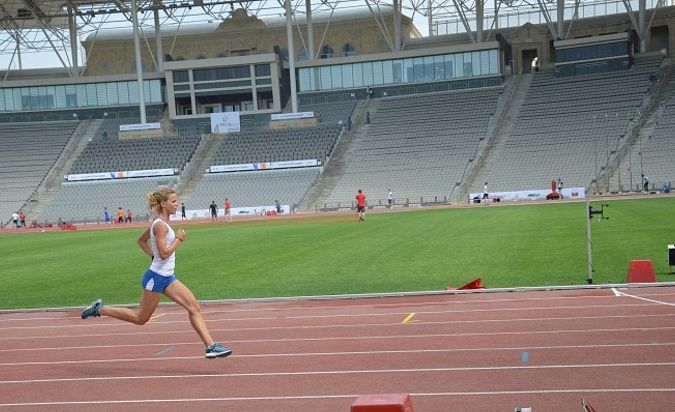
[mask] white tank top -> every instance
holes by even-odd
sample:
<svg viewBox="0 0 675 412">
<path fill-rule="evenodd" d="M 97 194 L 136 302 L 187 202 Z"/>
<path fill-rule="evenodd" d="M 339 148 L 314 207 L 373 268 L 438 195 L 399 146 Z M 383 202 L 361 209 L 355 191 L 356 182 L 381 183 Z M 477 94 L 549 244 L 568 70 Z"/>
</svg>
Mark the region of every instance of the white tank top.
<svg viewBox="0 0 675 412">
<path fill-rule="evenodd" d="M 151 246 L 154 258 L 150 267 L 150 270 L 165 277 L 169 277 L 174 274 L 175 264 L 175 252 L 170 255 L 167 259 L 161 259 L 158 247 L 157 246 L 157 241 L 154 234 L 154 226 L 157 222 L 161 222 L 168 227 L 168 232 L 166 238 L 167 246 L 171 245 L 175 239 L 175 233 L 171 226 L 161 219 L 157 218 L 153 222 L 150 229 L 151 241 Z"/>
</svg>

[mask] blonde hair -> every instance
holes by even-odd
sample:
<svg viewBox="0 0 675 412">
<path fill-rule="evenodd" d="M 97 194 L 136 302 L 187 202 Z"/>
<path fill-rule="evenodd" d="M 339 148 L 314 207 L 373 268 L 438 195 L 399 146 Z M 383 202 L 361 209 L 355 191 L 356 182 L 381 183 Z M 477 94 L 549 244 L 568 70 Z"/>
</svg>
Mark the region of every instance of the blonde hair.
<svg viewBox="0 0 675 412">
<path fill-rule="evenodd" d="M 159 212 L 162 207 L 161 204 L 162 202 L 167 201 L 170 195 L 176 193 L 173 189 L 167 186 L 163 186 L 158 188 L 153 192 L 149 192 L 146 196 L 147 198 L 148 208 L 150 212 L 155 214 Z"/>
</svg>

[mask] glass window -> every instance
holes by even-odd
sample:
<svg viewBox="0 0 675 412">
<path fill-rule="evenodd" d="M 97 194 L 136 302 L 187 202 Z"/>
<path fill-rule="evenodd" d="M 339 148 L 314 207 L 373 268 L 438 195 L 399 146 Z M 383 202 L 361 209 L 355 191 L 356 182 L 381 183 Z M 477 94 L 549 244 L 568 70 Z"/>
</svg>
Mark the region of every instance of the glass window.
<svg viewBox="0 0 675 412">
<path fill-rule="evenodd" d="M 15 88 L 13 89 L 12 90 L 13 98 L 14 110 L 22 110 L 21 88 Z"/>
<path fill-rule="evenodd" d="M 498 50 L 490 50 L 489 52 L 490 66 L 490 74 L 499 74 L 499 69 L 500 65 L 499 62 L 499 55 Z"/>
<path fill-rule="evenodd" d="M 51 109 L 55 108 L 56 100 L 56 86 L 48 86 L 45 88 L 45 94 L 48 104 L 47 103 L 47 108 Z"/>
<path fill-rule="evenodd" d="M 65 86 L 61 85 L 56 85 L 58 86 L 54 86 L 54 107 L 57 108 L 65 108 L 66 106 L 65 90 Z"/>
<path fill-rule="evenodd" d="M 331 75 L 330 66 L 325 66 L 320 68 L 321 90 L 328 90 L 332 88 Z"/>
<path fill-rule="evenodd" d="M 353 65 L 353 67 L 354 87 L 361 87 L 364 85 L 363 78 L 363 72 L 362 65 L 361 63 L 357 63 Z"/>
<path fill-rule="evenodd" d="M 160 103 L 164 101 L 162 93 L 162 90 L 161 81 L 157 80 L 152 80 L 154 81 L 150 81 L 151 93 L 151 101 L 153 102 Z"/>
<path fill-rule="evenodd" d="M 21 98 L 20 102 L 20 107 L 24 110 L 31 110 L 32 108 L 31 102 L 30 99 L 30 93 L 29 88 L 25 87 L 19 89 Z"/>
<path fill-rule="evenodd" d="M 127 84 L 127 82 L 118 82 L 117 84 L 119 100 L 119 104 L 124 105 L 129 104 L 129 92 Z"/>
<path fill-rule="evenodd" d="M 330 66 L 330 76 L 333 83 L 332 89 L 340 89 L 343 87 L 342 84 L 342 69 L 338 66 Z"/>
<path fill-rule="evenodd" d="M 434 79 L 434 57 L 432 56 L 427 56 L 423 58 L 424 64 L 424 75 L 423 77 L 424 81 L 433 81 Z"/>
<path fill-rule="evenodd" d="M 372 63 L 373 73 L 373 84 L 378 85 L 384 84 L 383 77 L 382 61 L 376 61 Z"/>
<path fill-rule="evenodd" d="M 144 81 L 143 84 L 143 92 L 144 102 L 146 103 L 150 103 L 151 101 L 150 83 L 148 81 Z"/>
<path fill-rule="evenodd" d="M 312 68 L 310 72 L 310 81 L 311 89 L 314 90 L 320 90 L 320 71 L 318 67 L 314 68 Z"/>
<path fill-rule="evenodd" d="M 299 88 L 301 92 L 313 90 L 311 89 L 310 78 L 310 69 L 305 68 L 301 68 L 299 71 Z"/>
<path fill-rule="evenodd" d="M 350 43 L 346 43 L 348 44 L 345 44 L 342 50 L 342 56 L 347 57 L 356 55 L 356 53 L 354 47 Z"/>
<path fill-rule="evenodd" d="M 436 56 L 433 56 L 433 80 L 437 80 L 436 81 L 445 79 L 444 78 L 444 56 L 440 55 Z"/>
<path fill-rule="evenodd" d="M 392 61 L 391 60 L 387 60 L 382 62 L 382 66 L 383 66 L 382 70 L 383 74 L 383 84 L 390 84 L 394 83 L 393 67 L 394 65 Z"/>
<path fill-rule="evenodd" d="M 5 111 L 7 110 L 5 100 L 5 91 L 1 90 L 0 91 L 0 111 Z"/>
<path fill-rule="evenodd" d="M 271 69 L 269 64 L 259 64 L 255 66 L 255 69 L 256 77 L 262 77 L 271 76 Z"/>
<path fill-rule="evenodd" d="M 85 87 L 87 99 L 87 106 L 95 106 L 97 105 L 97 101 L 96 84 L 86 84 Z"/>
<path fill-rule="evenodd" d="M 324 45 L 321 49 L 320 58 L 323 59 L 329 58 L 333 58 L 336 56 L 332 47 L 328 45 Z"/>
<path fill-rule="evenodd" d="M 416 82 L 420 82 L 424 81 L 424 59 L 421 57 L 417 57 L 413 59 L 413 68 L 414 72 L 413 81 Z"/>
<path fill-rule="evenodd" d="M 107 91 L 106 83 L 97 83 L 96 86 L 97 105 L 101 106 L 105 106 L 109 104 L 108 102 Z"/>
<path fill-rule="evenodd" d="M 117 84 L 115 83 L 105 83 L 106 89 L 106 94 L 108 98 L 108 101 L 110 105 L 115 105 L 119 104 L 119 99 L 118 95 Z"/>
<path fill-rule="evenodd" d="M 348 88 L 354 87 L 353 70 L 353 68 L 351 64 L 346 64 L 341 66 L 342 73 L 343 87 Z"/>
<path fill-rule="evenodd" d="M 404 59 L 403 63 L 404 65 L 404 70 L 403 74 L 404 76 L 403 83 L 413 83 L 414 81 L 413 63 L 413 59 Z"/>
<path fill-rule="evenodd" d="M 480 71 L 481 75 L 489 75 L 490 73 L 490 68 L 489 59 L 490 59 L 488 50 L 485 50 L 480 52 Z"/>
<path fill-rule="evenodd" d="M 362 62 L 363 78 L 363 85 L 368 86 L 373 85 L 373 67 L 372 62 L 364 62 L 363 64 Z"/>
<path fill-rule="evenodd" d="M 65 86 L 66 100 L 66 107 L 72 108 L 73 107 L 77 107 L 78 105 L 77 92 L 75 85 L 67 85 Z"/>
<path fill-rule="evenodd" d="M 393 60 L 392 65 L 393 83 L 397 84 L 401 84 L 404 83 L 404 77 L 403 60 Z"/>
<path fill-rule="evenodd" d="M 461 53 L 454 54 L 455 69 L 454 72 L 455 74 L 455 78 L 460 78 L 464 77 L 464 66 L 463 55 L 462 53 Z"/>
<path fill-rule="evenodd" d="M 445 69 L 444 72 L 444 78 L 447 80 L 452 80 L 454 77 L 454 55 L 452 54 L 448 54 L 444 56 Z"/>
<path fill-rule="evenodd" d="M 341 88 L 343 87 L 341 67 L 337 65 L 329 67 L 331 70 L 332 88 L 337 89 L 337 88 Z"/>
<path fill-rule="evenodd" d="M 139 93 L 138 86 L 136 81 L 128 81 L 130 82 L 126 82 L 129 95 L 129 103 L 134 104 L 140 103 L 139 102 Z"/>
<path fill-rule="evenodd" d="M 472 65 L 472 73 L 475 77 L 481 75 L 480 52 L 478 51 L 476 52 L 472 52 L 470 56 L 470 58 Z"/>
<path fill-rule="evenodd" d="M 4 102 L 5 110 L 9 111 L 13 111 L 14 109 L 12 94 L 12 89 L 4 89 L 2 95 L 2 99 Z"/>
<path fill-rule="evenodd" d="M 299 53 L 298 56 L 298 60 L 300 61 L 304 61 L 309 60 L 309 55 L 306 49 L 304 48 L 302 48 Z"/>
<path fill-rule="evenodd" d="M 184 70 L 180 71 L 174 71 L 173 74 L 173 79 L 174 83 L 181 83 L 188 82 L 189 80 L 188 72 L 187 70 Z"/>
</svg>

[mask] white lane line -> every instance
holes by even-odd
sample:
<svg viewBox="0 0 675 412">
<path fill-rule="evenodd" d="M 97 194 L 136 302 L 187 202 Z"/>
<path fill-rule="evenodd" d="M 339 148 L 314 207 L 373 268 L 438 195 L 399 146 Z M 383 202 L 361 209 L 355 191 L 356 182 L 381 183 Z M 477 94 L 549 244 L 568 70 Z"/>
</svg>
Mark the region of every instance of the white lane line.
<svg viewBox="0 0 675 412">
<path fill-rule="evenodd" d="M 536 331 L 482 332 L 442 334 L 420 334 L 398 335 L 362 336 L 355 337 L 351 336 L 323 337 L 309 338 L 289 338 L 285 337 L 265 339 L 239 340 L 228 340 L 227 343 L 256 343 L 279 342 L 283 343 L 294 342 L 325 341 L 337 340 L 342 341 L 377 339 L 408 339 L 431 338 L 445 338 L 479 336 L 481 337 L 488 336 L 535 335 L 570 333 L 597 333 L 620 332 L 630 332 L 665 331 L 674 330 L 675 326 L 669 326 L 665 327 L 606 328 L 602 329 L 597 328 L 589 329 L 571 329 Z M 92 335 L 84 335 L 87 337 L 111 337 L 145 335 L 169 334 L 174 335 L 181 333 L 193 335 L 195 331 L 189 330 L 184 331 L 160 332 L 146 332 Z M 222 332 L 231 332 L 227 329 L 210 329 L 211 333 Z M 46 336 L 45 339 L 63 338 L 72 337 L 67 335 L 52 337 Z M 24 340 L 27 338 L 16 338 Z M 36 339 L 34 336 L 29 339 Z"/>
<path fill-rule="evenodd" d="M 404 352 L 469 352 L 492 351 L 519 351 L 527 349 L 532 350 L 601 348 L 645 347 L 674 346 L 675 342 L 651 342 L 646 343 L 604 344 L 572 345 L 532 346 L 503 347 L 465 348 L 431 349 L 409 349 L 398 351 L 389 351 L 377 350 L 358 352 L 329 352 L 328 355 L 333 354 L 338 355 L 347 353 L 352 354 L 357 354 L 366 353 L 370 354 Z M 188 342 L 154 343 L 134 344 L 108 345 L 96 345 L 56 347 L 0 349 L 0 352 L 23 352 L 71 350 L 79 351 L 84 349 L 91 350 L 96 350 L 124 348 L 147 348 L 155 346 L 159 346 L 163 347 L 168 346 L 175 347 L 183 345 L 188 346 L 201 346 L 200 342 L 190 341 Z M 303 352 L 301 353 L 282 353 L 260 354 L 254 355 L 259 357 L 270 356 L 311 356 L 325 354 L 322 352 Z M 236 340 L 226 342 L 229 344 L 253 344 L 260 342 L 256 340 Z M 255 356 L 253 355 L 243 355 L 239 352 L 236 357 Z M 409 336 L 409 338 L 415 338 L 424 337 L 424 335 L 419 335 L 415 336 Z M 288 339 L 280 339 L 276 342 L 288 342 Z M 400 337 L 392 337 L 392 339 L 400 339 Z M 265 341 L 266 344 L 271 341 Z M 379 337 L 371 337 L 374 339 Z"/>
<path fill-rule="evenodd" d="M 154 399 L 126 400 L 75 401 L 49 402 L 14 403 L 0 404 L 0 406 L 47 406 L 70 405 L 95 405 L 108 404 L 161 403 L 224 402 L 249 401 L 269 401 L 274 400 L 278 401 L 293 400 L 315 400 L 357 398 L 358 394 L 338 394 L 334 395 L 304 395 L 282 396 L 254 397 L 198 398 Z M 471 392 L 442 392 L 420 393 L 410 393 L 414 397 L 442 397 L 467 396 L 521 395 L 526 394 L 535 395 L 540 394 L 589 393 L 622 393 L 649 392 L 654 393 L 675 391 L 675 388 L 607 388 L 593 389 L 579 388 L 577 389 L 553 389 L 518 391 L 493 391 Z"/>
<path fill-rule="evenodd" d="M 0 384 L 46 383 L 57 382 L 110 381 L 135 380 L 184 379 L 227 378 L 256 377 L 318 376 L 353 375 L 369 374 L 428 373 L 451 372 L 498 371 L 543 370 L 614 368 L 661 367 L 675 367 L 675 362 L 644 362 L 642 363 L 583 364 L 531 365 L 495 366 L 473 367 L 421 368 L 384 369 L 360 370 L 334 370 L 291 372 L 253 372 L 210 374 L 151 375 L 121 376 L 111 376 L 64 378 L 38 379 L 0 381 Z M 152 358 L 142 360 L 158 360 Z"/>
<path fill-rule="evenodd" d="M 339 356 L 378 355 L 437 353 L 476 352 L 518 351 L 576 349 L 595 349 L 647 347 L 662 347 L 675 346 L 675 341 L 666 343 L 623 344 L 577 345 L 537 346 L 511 347 L 467 348 L 427 349 L 383 350 L 327 352 L 274 353 L 258 354 L 237 354 L 236 359 L 300 357 L 335 357 Z M 154 358 L 145 357 L 137 358 L 117 358 L 47 361 L 33 361 L 0 363 L 0 366 L 32 366 L 103 363 L 122 363 L 155 360 L 189 360 L 202 359 L 204 356 L 179 356 L 158 358 L 158 356 L 174 349 L 176 346 L 172 346 L 156 354 Z"/>
<path fill-rule="evenodd" d="M 0 403 L 0 407 L 28 407 L 45 406 L 92 405 L 139 404 L 215 402 L 241 402 L 266 401 L 326 400 L 333 399 L 357 398 L 359 394 L 337 394 L 333 395 L 303 395 L 281 396 L 235 397 L 205 398 L 146 399 L 130 400 L 63 401 L 15 403 Z M 675 388 L 668 387 L 666 388 L 597 388 L 591 389 L 585 388 L 563 389 L 526 390 L 518 391 L 491 391 L 469 392 L 442 392 L 410 393 L 411 397 L 424 397 L 487 396 L 560 394 L 574 393 L 575 394 L 596 393 L 666 393 L 675 392 Z"/>
<path fill-rule="evenodd" d="M 442 314 L 453 314 L 490 313 L 494 312 L 499 313 L 507 312 L 534 311 L 541 311 L 550 310 L 554 311 L 571 309 L 576 310 L 609 309 L 623 308 L 646 307 L 650 305 L 640 304 L 634 304 L 592 305 L 551 306 L 512 308 L 498 308 L 467 310 L 449 310 L 427 311 L 418 311 L 414 313 L 427 315 Z M 223 321 L 234 322 L 245 322 L 271 320 L 275 321 L 284 320 L 323 319 L 346 318 L 375 317 L 382 317 L 387 316 L 398 317 L 407 315 L 411 312 L 370 313 L 364 312 L 365 313 L 349 314 L 314 315 L 292 316 L 253 317 L 243 318 L 233 318 L 205 319 L 210 323 Z M 83 328 L 98 327 L 104 326 L 108 327 L 127 326 L 127 322 L 113 320 L 113 321 L 103 324 L 99 323 L 84 322 L 78 317 L 79 324 L 57 325 L 44 325 L 12 326 L 0 327 L 0 331 L 34 329 L 55 329 L 79 327 Z M 189 323 L 189 320 L 177 320 L 173 321 L 165 321 L 157 322 L 163 325 L 172 324 L 182 324 Z M 184 318 L 187 312 L 179 312 Z"/>
<path fill-rule="evenodd" d="M 618 290 L 617 288 L 611 288 L 611 289 L 615 296 L 621 296 L 621 294 Z"/>
<path fill-rule="evenodd" d="M 260 331 L 301 330 L 313 330 L 345 328 L 363 328 L 401 326 L 454 325 L 504 323 L 543 322 L 578 320 L 609 320 L 626 319 L 657 318 L 662 317 L 671 318 L 673 314 L 645 314 L 643 315 L 622 315 L 555 317 L 525 318 L 499 319 L 456 320 L 440 321 L 420 321 L 404 324 L 394 320 L 392 322 L 378 323 L 340 324 L 309 325 L 271 326 L 223 328 L 210 328 L 214 330 L 232 332 Z M 15 336 L 1 337 L 0 341 L 36 339 L 76 338 L 92 336 L 113 336 L 187 333 L 187 329 L 176 330 L 129 333 L 85 334 L 71 333 L 67 335 L 23 336 Z M 36 330 L 42 330 L 42 326 L 30 328 L 26 327 L 21 329 Z M 94 324 L 91 326 L 104 326 L 105 324 Z M 128 328 L 130 324 L 125 324 Z M 641 304 L 637 306 L 645 306 Z"/>
<path fill-rule="evenodd" d="M 619 294 L 616 296 L 624 296 L 634 298 L 640 300 L 646 301 L 652 303 L 663 305 L 671 306 L 675 306 L 675 303 L 671 303 L 652 299 L 647 298 L 626 293 L 618 290 L 617 291 L 616 289 L 615 294 Z"/>
</svg>

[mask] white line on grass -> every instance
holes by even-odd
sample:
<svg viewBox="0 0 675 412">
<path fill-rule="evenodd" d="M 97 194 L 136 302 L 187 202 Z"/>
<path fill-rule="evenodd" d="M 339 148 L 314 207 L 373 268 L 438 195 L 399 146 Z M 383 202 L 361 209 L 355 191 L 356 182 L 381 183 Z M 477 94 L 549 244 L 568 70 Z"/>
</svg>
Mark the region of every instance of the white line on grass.
<svg viewBox="0 0 675 412">
<path fill-rule="evenodd" d="M 145 380 L 176 379 L 198 379 L 202 380 L 208 378 L 275 377 L 302 376 L 325 376 L 371 374 L 396 374 L 458 372 L 493 371 L 547 370 L 579 369 L 616 368 L 661 367 L 675 367 L 675 362 L 643 362 L 641 363 L 582 364 L 530 365 L 496 366 L 472 367 L 422 368 L 380 369 L 346 370 L 337 370 L 282 372 L 264 372 L 204 374 L 154 375 L 115 376 L 38 379 L 0 381 L 0 384 L 9 384 L 67 382 L 100 381 Z M 164 361 L 172 358 L 165 358 Z M 148 358 L 146 360 L 156 359 Z"/>
</svg>

